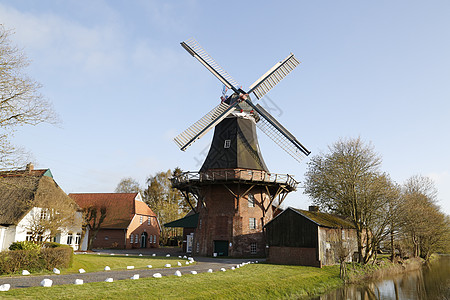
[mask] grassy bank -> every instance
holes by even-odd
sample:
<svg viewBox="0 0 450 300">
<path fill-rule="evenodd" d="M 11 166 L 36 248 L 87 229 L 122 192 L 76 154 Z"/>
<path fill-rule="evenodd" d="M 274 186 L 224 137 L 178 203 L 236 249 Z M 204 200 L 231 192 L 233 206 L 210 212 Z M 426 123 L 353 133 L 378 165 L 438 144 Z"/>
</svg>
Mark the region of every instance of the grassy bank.
<svg viewBox="0 0 450 300">
<path fill-rule="evenodd" d="M 393 263 L 387 259 L 383 259 L 374 264 L 369 263 L 365 265 L 355 264 L 347 264 L 347 277 L 346 281 L 349 283 L 357 283 L 370 280 L 374 280 L 382 278 L 387 276 L 399 274 L 406 272 L 412 271 L 421 268 L 424 262 L 421 258 L 413 258 L 403 261 Z"/>
<path fill-rule="evenodd" d="M 0 297 L 7 299 L 59 299 L 63 298 L 94 299 L 122 299 L 126 297 L 133 297 L 133 299 L 248 299 L 271 299 L 288 298 L 295 299 L 319 294 L 341 286 L 342 282 L 339 278 L 339 266 L 319 268 L 296 266 L 286 266 L 263 264 L 251 264 L 233 271 L 229 269 L 225 272 L 203 273 L 196 275 L 185 275 L 181 277 L 170 276 L 158 279 L 152 278 L 145 278 L 137 280 L 127 280 L 110 283 L 102 282 L 86 284 L 79 286 L 72 285 L 56 286 L 49 288 L 35 287 L 37 288 L 18 289 L 1 293 Z"/>
</svg>

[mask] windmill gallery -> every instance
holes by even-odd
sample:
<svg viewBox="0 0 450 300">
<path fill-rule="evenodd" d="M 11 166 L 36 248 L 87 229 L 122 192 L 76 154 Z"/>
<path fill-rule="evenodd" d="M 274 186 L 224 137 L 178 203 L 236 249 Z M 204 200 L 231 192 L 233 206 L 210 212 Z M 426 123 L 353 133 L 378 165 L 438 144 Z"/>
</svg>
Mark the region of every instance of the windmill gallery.
<svg viewBox="0 0 450 300">
<path fill-rule="evenodd" d="M 194 39 L 181 43 L 182 47 L 202 64 L 229 89 L 233 91 L 231 95 L 222 98 L 222 102 L 197 122 L 176 137 L 175 142 L 183 151 L 214 127 L 214 135 L 209 152 L 199 172 L 185 172 L 172 177 L 172 185 L 182 193 L 185 199 L 191 206 L 193 213 L 184 218 L 164 225 L 168 227 L 185 227 L 187 219 L 194 220 L 193 233 L 186 238 L 193 254 L 200 255 L 214 255 L 235 256 L 266 255 L 265 225 L 277 215 L 279 206 L 288 194 L 296 189 L 298 182 L 289 174 L 276 174 L 269 171 L 264 161 L 259 148 L 256 130 L 256 126 L 297 161 L 311 153 L 262 106 L 253 103 L 249 95 L 253 94 L 259 100 L 296 67 L 299 63 L 292 53 L 282 61 L 278 63 L 251 85 L 247 92 L 241 89 L 239 84 L 210 57 Z"/>
</svg>

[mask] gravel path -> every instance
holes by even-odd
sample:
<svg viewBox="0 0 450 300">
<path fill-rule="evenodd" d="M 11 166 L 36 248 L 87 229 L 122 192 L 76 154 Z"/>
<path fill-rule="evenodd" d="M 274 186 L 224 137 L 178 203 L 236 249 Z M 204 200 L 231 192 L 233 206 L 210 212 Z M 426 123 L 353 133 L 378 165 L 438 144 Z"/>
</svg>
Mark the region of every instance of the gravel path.
<svg viewBox="0 0 450 300">
<path fill-rule="evenodd" d="M 191 265 L 184 267 L 176 267 L 157 269 L 145 269 L 123 270 L 117 270 L 86 273 L 81 273 L 62 275 L 40 275 L 36 276 L 30 275 L 24 276 L 0 277 L 0 285 L 5 284 L 11 284 L 11 289 L 20 288 L 24 288 L 36 286 L 40 286 L 40 282 L 46 278 L 53 280 L 53 285 L 74 284 L 75 279 L 82 279 L 84 283 L 105 281 L 108 278 L 113 278 L 114 281 L 118 280 L 131 279 L 129 278 L 138 273 L 140 278 L 151 277 L 156 273 L 161 273 L 161 275 L 166 276 L 174 275 L 175 271 L 179 270 L 183 274 L 190 274 L 190 271 L 205 272 L 209 269 L 213 269 L 214 272 L 218 271 L 222 268 L 229 269 L 241 263 L 256 260 L 242 259 L 224 259 L 200 257 L 195 259 L 197 263 L 195 265 Z"/>
</svg>

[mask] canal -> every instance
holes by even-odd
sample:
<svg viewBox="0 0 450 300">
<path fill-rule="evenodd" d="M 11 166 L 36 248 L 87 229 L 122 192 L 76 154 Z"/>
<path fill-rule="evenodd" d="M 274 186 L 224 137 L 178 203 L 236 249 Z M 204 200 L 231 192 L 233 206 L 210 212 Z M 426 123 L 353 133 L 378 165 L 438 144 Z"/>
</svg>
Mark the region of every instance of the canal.
<svg viewBox="0 0 450 300">
<path fill-rule="evenodd" d="M 388 300 L 392 299 L 425 300 L 445 300 L 450 299 L 450 255 L 446 255 L 441 257 L 428 266 L 424 266 L 422 269 L 366 283 L 362 285 L 349 285 L 322 296 L 312 299 L 317 300 Z"/>
</svg>

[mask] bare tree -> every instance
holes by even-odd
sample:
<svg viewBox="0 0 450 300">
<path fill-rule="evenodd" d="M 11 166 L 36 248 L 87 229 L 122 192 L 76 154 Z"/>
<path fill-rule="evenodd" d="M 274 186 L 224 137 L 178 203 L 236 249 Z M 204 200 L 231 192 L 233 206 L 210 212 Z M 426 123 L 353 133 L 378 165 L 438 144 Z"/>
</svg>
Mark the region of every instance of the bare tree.
<svg viewBox="0 0 450 300">
<path fill-rule="evenodd" d="M 26 154 L 22 149 L 14 147 L 10 142 L 11 134 L 19 127 L 25 125 L 36 125 L 45 122 L 54 124 L 58 122 L 56 115 L 52 108 L 51 104 L 43 98 L 39 92 L 40 84 L 29 77 L 23 71 L 30 63 L 22 51 L 12 44 L 10 37 L 13 31 L 5 29 L 0 23 L 0 127 L 3 131 L 0 135 L 0 168 L 5 169 L 10 169 L 25 164 Z"/>
<path fill-rule="evenodd" d="M 416 175 L 410 178 L 405 182 L 403 192 L 400 214 L 401 222 L 401 230 L 406 243 L 412 251 L 413 256 L 419 256 L 427 260 L 435 251 L 444 250 L 448 247 L 450 231 L 450 225 L 448 216 L 441 212 L 439 206 L 437 206 L 437 191 L 432 180 L 427 177 Z"/>
<path fill-rule="evenodd" d="M 130 177 L 129 177 L 121 179 L 115 190 L 115 193 L 133 193 L 142 192 L 142 190 L 138 181 Z"/>
<path fill-rule="evenodd" d="M 396 197 L 394 185 L 386 174 L 380 173 L 381 157 L 374 152 L 373 146 L 365 144 L 360 138 L 340 140 L 329 147 L 329 153 L 313 157 L 308 165 L 304 193 L 309 195 L 315 203 L 325 210 L 347 217 L 352 222 L 356 229 L 358 246 L 359 262 L 367 263 L 376 249 L 378 244 L 388 225 L 385 208 L 389 201 Z"/>
</svg>

